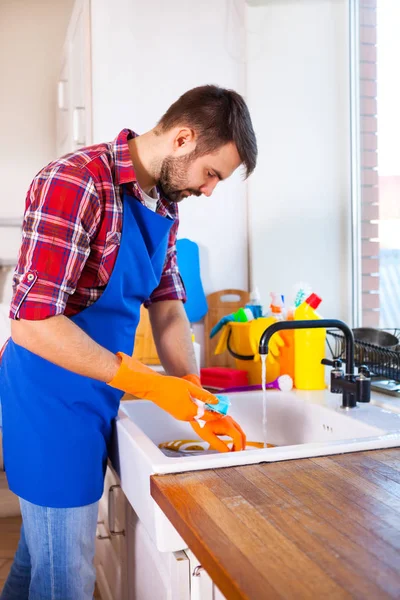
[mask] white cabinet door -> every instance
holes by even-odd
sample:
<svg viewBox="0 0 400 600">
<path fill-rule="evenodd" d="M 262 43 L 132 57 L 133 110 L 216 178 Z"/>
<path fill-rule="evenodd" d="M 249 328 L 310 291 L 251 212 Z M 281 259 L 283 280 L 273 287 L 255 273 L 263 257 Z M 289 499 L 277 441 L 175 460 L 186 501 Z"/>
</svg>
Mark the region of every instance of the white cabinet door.
<svg viewBox="0 0 400 600">
<path fill-rule="evenodd" d="M 99 591 L 101 596 L 101 600 L 114 600 L 114 598 L 111 591 L 105 574 L 102 565 L 96 565 L 96 575 L 97 587 Z"/>
<path fill-rule="evenodd" d="M 59 77 L 57 92 L 56 130 L 56 138 L 57 156 L 62 156 L 71 150 L 71 133 L 70 122 L 71 116 L 69 90 L 69 70 L 68 53 L 65 51 Z"/>
<path fill-rule="evenodd" d="M 190 550 L 186 550 L 185 552 L 190 562 L 190 576 L 191 574 L 190 583 L 191 593 L 190 600 L 226 600 L 225 598 L 213 582 L 196 557 Z"/>
<path fill-rule="evenodd" d="M 70 74 L 70 87 L 71 107 L 72 129 L 72 145 L 74 149 L 90 144 L 90 70 L 90 4 L 89 0 L 77 0 L 68 33 L 69 38 Z"/>
<path fill-rule="evenodd" d="M 57 122 L 57 152 L 59 156 L 90 144 L 92 136 L 91 109 L 92 96 L 91 91 L 91 41 L 90 18 L 90 0 L 76 0 L 68 28 L 59 80 L 57 93 L 58 99 Z"/>
<path fill-rule="evenodd" d="M 185 553 L 181 551 L 163 553 L 158 550 L 145 528 L 129 504 L 127 521 L 128 555 L 128 593 L 127 600 L 190 600 L 190 584 L 189 561 Z"/>
</svg>

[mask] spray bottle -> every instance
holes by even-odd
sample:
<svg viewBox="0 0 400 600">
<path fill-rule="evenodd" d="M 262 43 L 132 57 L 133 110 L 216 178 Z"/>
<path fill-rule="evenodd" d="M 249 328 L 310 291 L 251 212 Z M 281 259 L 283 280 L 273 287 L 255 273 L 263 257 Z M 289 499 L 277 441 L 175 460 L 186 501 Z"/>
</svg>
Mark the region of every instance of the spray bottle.
<svg viewBox="0 0 400 600">
<path fill-rule="evenodd" d="M 283 296 L 275 292 L 270 292 L 271 301 L 270 308 L 271 316 L 275 317 L 278 321 L 282 321 L 284 318 L 283 313 L 284 305 Z"/>
</svg>

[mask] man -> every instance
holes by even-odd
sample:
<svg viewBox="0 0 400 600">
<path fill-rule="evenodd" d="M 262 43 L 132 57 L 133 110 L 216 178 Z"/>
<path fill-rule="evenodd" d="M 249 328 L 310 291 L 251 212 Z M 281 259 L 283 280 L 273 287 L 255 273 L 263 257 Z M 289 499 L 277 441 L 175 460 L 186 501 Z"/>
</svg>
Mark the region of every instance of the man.
<svg viewBox="0 0 400 600">
<path fill-rule="evenodd" d="M 167 111 L 154 129 L 140 136 L 125 128 L 112 143 L 100 144 L 72 153 L 48 165 L 34 178 L 27 195 L 22 245 L 14 279 L 14 292 L 11 309 L 12 337 L 4 349 L 0 372 L 3 419 L 4 460 L 10 488 L 20 497 L 23 522 L 19 547 L 1 599 L 60 600 L 86 600 L 92 598 L 95 579 L 93 564 L 97 506 L 102 490 L 111 426 L 124 391 L 154 402 L 176 418 L 190 422 L 195 432 L 218 450 L 229 451 L 218 435 L 231 436 L 234 450 L 243 450 L 246 436 L 234 420 L 206 410 L 203 429 L 197 422 L 203 402 L 216 403 L 216 398 L 200 387 L 188 323 L 183 307 L 185 292 L 176 264 L 176 242 L 179 202 L 190 195 L 211 195 L 218 182 L 230 176 L 243 163 L 249 175 L 256 165 L 257 145 L 249 113 L 243 98 L 237 93 L 214 86 L 203 86 L 186 92 Z M 141 303 L 147 304 L 157 349 L 167 375 L 161 376 L 131 357 Z"/>
</svg>

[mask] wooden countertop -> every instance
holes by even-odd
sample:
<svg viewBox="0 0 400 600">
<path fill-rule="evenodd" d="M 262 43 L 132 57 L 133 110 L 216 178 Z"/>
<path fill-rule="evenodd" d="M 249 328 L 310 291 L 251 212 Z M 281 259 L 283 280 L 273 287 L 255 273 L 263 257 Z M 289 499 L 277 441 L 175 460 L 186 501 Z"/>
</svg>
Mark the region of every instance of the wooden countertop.
<svg viewBox="0 0 400 600">
<path fill-rule="evenodd" d="M 400 448 L 340 455 L 152 477 L 150 493 L 228 600 L 245 599 L 257 600 L 278 598 L 297 599 L 310 598 L 314 600 L 348 598 L 371 599 L 400 598 Z"/>
</svg>

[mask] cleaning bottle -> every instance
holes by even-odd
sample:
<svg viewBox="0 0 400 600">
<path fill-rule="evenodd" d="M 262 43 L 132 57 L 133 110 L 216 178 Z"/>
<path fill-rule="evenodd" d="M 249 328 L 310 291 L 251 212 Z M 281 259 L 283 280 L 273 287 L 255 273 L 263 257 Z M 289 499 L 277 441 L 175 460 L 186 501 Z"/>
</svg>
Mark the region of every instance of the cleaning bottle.
<svg viewBox="0 0 400 600">
<path fill-rule="evenodd" d="M 239 308 L 234 314 L 234 321 L 237 322 L 242 322 L 242 323 L 250 321 L 254 319 L 253 311 L 248 308 Z"/>
<path fill-rule="evenodd" d="M 191 336 L 195 358 L 198 370 L 200 373 L 201 363 L 200 365 L 201 359 L 201 347 L 199 343 L 195 341 L 195 335 L 193 329 L 191 329 Z"/>
<path fill-rule="evenodd" d="M 276 319 L 280 321 L 284 319 L 283 312 L 284 304 L 282 295 L 279 294 L 275 292 L 271 292 L 270 294 L 271 298 L 270 310 L 271 316 L 275 317 Z"/>
<path fill-rule="evenodd" d="M 312 292 L 311 285 L 306 282 L 299 282 L 294 285 L 292 292 L 294 309 L 298 307 L 309 297 Z"/>
<path fill-rule="evenodd" d="M 285 344 L 281 349 L 280 360 L 280 375 L 289 375 L 294 382 L 295 378 L 295 330 L 284 330 L 280 332 L 283 340 Z M 287 309 L 286 320 L 290 321 L 294 321 L 294 309 Z"/>
<path fill-rule="evenodd" d="M 294 330 L 295 348 L 295 373 L 294 381 L 296 389 L 309 390 L 322 390 L 326 388 L 325 379 L 325 370 L 321 362 L 325 355 L 326 329 L 300 329 Z M 312 294 L 294 310 L 294 320 L 317 320 L 321 318 L 316 311 L 321 302 L 321 298 L 315 294 Z"/>
<path fill-rule="evenodd" d="M 250 309 L 252 312 L 255 319 L 262 317 L 263 309 L 261 302 L 261 299 L 258 287 L 256 287 L 251 291 L 250 296 L 250 298 L 248 304 L 246 304 L 246 308 Z"/>
</svg>

